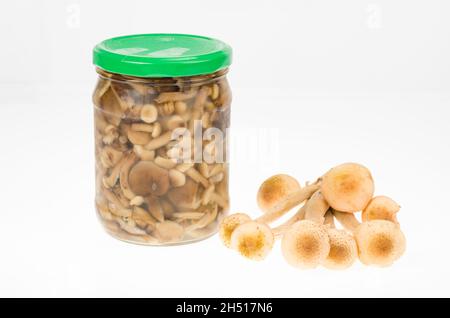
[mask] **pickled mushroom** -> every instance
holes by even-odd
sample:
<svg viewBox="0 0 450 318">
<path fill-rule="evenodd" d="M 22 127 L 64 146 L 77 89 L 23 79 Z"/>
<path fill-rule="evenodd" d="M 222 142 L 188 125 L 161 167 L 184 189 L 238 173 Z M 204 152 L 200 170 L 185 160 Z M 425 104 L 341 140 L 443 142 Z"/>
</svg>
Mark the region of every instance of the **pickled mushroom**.
<svg viewBox="0 0 450 318">
<path fill-rule="evenodd" d="M 129 175 L 129 179 L 130 187 L 133 192 L 138 195 L 144 196 L 152 194 L 156 196 L 160 196 L 164 194 L 168 191 L 169 187 L 169 182 L 168 171 L 164 169 L 149 161 L 140 161 L 131 168 Z"/>
</svg>

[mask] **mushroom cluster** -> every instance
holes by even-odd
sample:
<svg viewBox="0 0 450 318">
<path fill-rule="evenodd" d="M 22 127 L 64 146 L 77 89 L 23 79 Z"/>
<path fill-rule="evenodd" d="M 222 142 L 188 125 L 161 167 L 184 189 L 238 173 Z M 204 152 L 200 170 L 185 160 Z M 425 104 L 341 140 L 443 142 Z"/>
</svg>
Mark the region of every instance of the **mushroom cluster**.
<svg viewBox="0 0 450 318">
<path fill-rule="evenodd" d="M 228 166 L 224 158 L 226 154 L 221 153 L 223 160 L 207 160 L 207 155 L 215 159 L 213 155 L 220 151 L 226 151 L 226 130 L 229 125 L 229 111 L 231 95 L 225 76 L 226 70 L 203 76 L 168 78 L 138 78 L 115 74 L 98 69 L 100 77 L 93 96 L 95 121 L 96 187 L 96 209 L 101 222 L 110 234 L 122 240 L 149 245 L 169 244 L 191 241 L 207 237 L 215 232 L 223 215 L 227 213 L 229 204 L 228 191 Z M 203 132 L 209 129 L 221 132 L 223 139 L 205 138 Z M 200 144 L 194 140 L 198 123 L 201 131 Z M 187 139 L 185 145 L 189 151 L 180 152 L 180 142 Z"/>
<path fill-rule="evenodd" d="M 396 217 L 400 207 L 395 201 L 386 196 L 374 196 L 374 183 L 370 171 L 364 166 L 354 163 L 345 163 L 331 169 L 315 182 L 302 187 L 293 177 L 286 175 L 275 175 L 264 181 L 258 191 L 257 202 L 264 214 L 253 220 L 245 213 L 235 213 L 224 218 L 220 225 L 220 237 L 224 245 L 239 252 L 244 257 L 255 260 L 262 260 L 269 254 L 277 238 L 281 238 L 281 248 L 284 259 L 292 266 L 304 269 L 315 268 L 320 265 L 329 269 L 348 269 L 358 258 L 365 265 L 388 266 L 401 257 L 405 250 L 406 240 Z M 276 227 L 271 228 L 269 224 L 296 207 L 299 207 L 288 220 Z M 335 219 L 343 226 L 342 230 L 335 227 Z M 361 211 L 361 222 L 354 215 Z"/>
</svg>

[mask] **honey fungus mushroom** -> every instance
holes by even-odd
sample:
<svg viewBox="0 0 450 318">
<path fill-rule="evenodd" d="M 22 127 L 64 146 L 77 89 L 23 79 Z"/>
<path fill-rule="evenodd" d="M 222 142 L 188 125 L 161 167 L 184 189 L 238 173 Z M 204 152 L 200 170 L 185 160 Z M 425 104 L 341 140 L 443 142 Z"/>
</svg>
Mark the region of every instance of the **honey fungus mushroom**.
<svg viewBox="0 0 450 318">
<path fill-rule="evenodd" d="M 406 239 L 398 224 L 385 220 L 373 220 L 359 223 L 353 214 L 336 211 L 332 211 L 336 218 L 345 228 L 353 232 L 358 248 L 359 258 L 361 262 L 367 265 L 388 266 L 390 265 L 402 256 L 406 248 Z"/>
<path fill-rule="evenodd" d="M 293 224 L 286 232 L 283 237 L 281 242 L 282 254 L 286 261 L 292 266 L 297 268 L 306 269 L 314 268 L 323 263 L 328 256 L 330 251 L 330 244 L 328 234 L 325 226 L 317 224 L 316 222 L 307 220 L 302 220 Z"/>
<path fill-rule="evenodd" d="M 252 221 L 247 214 L 241 213 L 231 215 L 224 219 L 221 225 L 221 238 L 225 245 L 234 249 L 247 258 L 258 260 L 264 259 L 272 249 L 274 239 L 280 237 L 283 256 L 290 265 L 303 269 L 314 268 L 320 265 L 332 270 L 342 270 L 351 267 L 358 257 L 366 265 L 386 266 L 391 264 L 403 254 L 405 249 L 405 238 L 398 225 L 395 216 L 399 209 L 398 204 L 388 197 L 380 196 L 372 198 L 374 190 L 372 177 L 368 169 L 356 163 L 346 163 L 332 169 L 314 183 L 295 190 L 285 195 L 279 195 L 278 188 L 284 186 L 283 182 L 275 188 L 273 197 L 269 195 L 259 196 L 266 191 L 270 192 L 270 186 L 263 184 L 258 191 L 258 203 L 265 213 Z M 300 208 L 288 220 L 272 229 L 268 225 L 299 204 Z M 273 205 L 264 210 L 264 204 L 260 204 L 260 198 L 276 198 Z M 357 211 L 362 211 L 363 224 L 359 222 L 354 215 Z M 335 229 L 334 217 L 347 229 Z M 335 207 L 341 207 L 345 211 L 338 211 Z M 277 175 L 267 180 L 275 179 L 281 175 Z"/>
<path fill-rule="evenodd" d="M 230 234 L 232 238 L 235 233 L 244 233 L 247 238 L 261 238 L 259 245 L 245 244 L 245 252 L 240 251 L 241 246 L 230 244 L 230 248 L 238 249 L 241 255 L 253 259 L 252 255 L 250 252 L 253 247 L 255 250 L 262 250 L 263 254 L 260 259 L 261 259 L 267 256 L 272 248 L 274 239 L 281 236 L 291 229 L 289 228 L 298 221 L 309 215 L 311 218 L 308 222 L 315 222 L 317 225 L 323 223 L 325 213 L 328 211 L 328 205 L 324 203 L 323 198 L 317 190 L 312 196 L 294 215 L 282 224 L 272 229 L 264 223 L 258 222 L 259 217 L 253 222 L 247 214 L 241 213 L 233 214 L 224 219 L 220 226 L 221 232 L 221 239 L 227 247 L 227 238 Z M 264 234 L 265 239 L 263 241 L 259 227 L 254 226 L 256 224 L 263 224 L 265 229 Z M 252 226 L 248 226 L 249 223 L 255 224 Z M 268 234 L 267 229 L 270 230 L 270 235 Z"/>
<path fill-rule="evenodd" d="M 258 191 L 257 196 L 257 201 L 258 205 L 263 212 L 267 212 L 267 211 L 289 195 L 301 188 L 299 182 L 294 178 L 288 175 L 284 174 L 277 174 L 266 179 L 261 185 Z"/>
<path fill-rule="evenodd" d="M 148 161 L 140 161 L 131 168 L 129 175 L 129 182 L 131 190 L 137 195 L 145 196 L 150 195 L 160 196 L 164 194 L 168 191 L 169 187 L 169 175 L 167 170 L 162 168 L 158 166 L 152 162 Z"/>
<path fill-rule="evenodd" d="M 345 231 L 339 229 L 331 228 L 327 230 L 327 232 L 329 238 L 330 250 L 328 255 L 325 259 L 322 264 L 325 267 L 329 269 L 342 270 L 348 268 L 353 265 L 356 260 L 358 256 L 358 251 L 356 242 L 352 235 Z"/>
<path fill-rule="evenodd" d="M 230 243 L 231 248 L 239 252 L 244 257 L 254 260 L 262 260 L 268 255 L 272 248 L 274 243 L 274 237 L 270 227 L 263 223 L 259 223 L 254 221 L 249 221 L 238 226 L 232 233 Z"/>
<path fill-rule="evenodd" d="M 371 220 L 373 221 L 364 222 L 354 231 L 355 238 L 358 244 L 359 253 L 359 257 L 362 263 L 369 265 L 388 266 L 402 256 L 406 247 L 406 240 L 398 225 L 386 220 Z"/>
<path fill-rule="evenodd" d="M 400 210 L 400 206 L 392 199 L 386 196 L 377 196 L 372 199 L 362 212 L 362 222 L 379 219 L 386 220 L 399 224 L 396 217 L 397 212 Z"/>
<path fill-rule="evenodd" d="M 320 180 L 319 180 L 302 188 L 298 190 L 294 191 L 278 202 L 272 207 L 266 211 L 263 215 L 257 218 L 256 221 L 263 223 L 269 223 L 274 221 L 281 217 L 293 208 L 299 205 L 310 198 L 320 187 Z"/>
<path fill-rule="evenodd" d="M 251 221 L 251 219 L 247 214 L 241 213 L 236 213 L 228 216 L 223 219 L 220 224 L 219 229 L 219 233 L 221 240 L 224 244 L 227 247 L 231 247 L 231 236 L 234 230 L 240 225 L 247 222 Z"/>
<path fill-rule="evenodd" d="M 291 193 L 287 196 L 281 199 L 263 215 L 255 219 L 254 221 L 261 224 L 269 223 L 278 219 L 285 213 L 294 207 L 300 204 L 311 197 L 319 187 L 318 183 L 314 183 Z M 221 239 L 225 246 L 229 247 L 231 245 L 227 242 L 232 235 L 233 231 L 251 219 L 247 214 L 241 213 L 237 213 L 228 216 L 223 219 L 220 226 Z M 278 236 L 291 224 L 302 216 L 303 218 L 303 212 L 298 211 L 295 217 L 290 219 L 282 225 L 276 228 L 273 233 Z M 323 213 L 324 214 L 328 208 L 328 206 Z"/>
<path fill-rule="evenodd" d="M 374 190 L 374 185 L 372 176 L 369 170 L 365 167 L 356 163 L 344 163 L 329 170 L 323 177 L 321 185 L 321 191 L 329 205 L 338 211 L 349 212 L 355 212 L 360 211 L 365 208 L 373 196 Z"/>
<path fill-rule="evenodd" d="M 335 228 L 334 217 L 331 209 L 326 212 L 324 224 L 327 226 L 327 232 L 329 239 L 330 247 L 330 251 L 327 257 L 323 262 L 322 265 L 326 268 L 334 270 L 343 270 L 348 268 L 352 266 L 358 257 L 358 251 L 356 242 L 354 238 L 351 234 L 344 230 Z"/>
</svg>

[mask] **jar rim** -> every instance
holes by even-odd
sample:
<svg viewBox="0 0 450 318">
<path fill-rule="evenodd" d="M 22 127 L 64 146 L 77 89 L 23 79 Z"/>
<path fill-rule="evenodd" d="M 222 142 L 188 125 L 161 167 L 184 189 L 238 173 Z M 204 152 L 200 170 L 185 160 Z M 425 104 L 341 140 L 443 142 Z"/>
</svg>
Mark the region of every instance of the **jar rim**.
<svg viewBox="0 0 450 318">
<path fill-rule="evenodd" d="M 203 36 L 184 34 L 158 33 L 141 34 L 116 37 L 105 40 L 96 45 L 93 51 L 93 64 L 106 71 L 123 75 L 158 78 L 163 77 L 178 77 L 210 74 L 230 66 L 232 59 L 232 50 L 229 45 L 217 39 Z"/>
</svg>

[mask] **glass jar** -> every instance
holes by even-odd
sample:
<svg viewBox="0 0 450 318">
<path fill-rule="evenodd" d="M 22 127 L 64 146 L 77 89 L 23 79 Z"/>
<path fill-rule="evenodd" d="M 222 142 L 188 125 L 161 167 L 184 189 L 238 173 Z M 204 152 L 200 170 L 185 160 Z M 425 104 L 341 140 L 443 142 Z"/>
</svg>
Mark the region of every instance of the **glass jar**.
<svg viewBox="0 0 450 318">
<path fill-rule="evenodd" d="M 230 115 L 231 92 L 226 77 L 231 60 L 231 48 L 223 42 L 205 37 L 176 34 L 147 34 L 113 38 L 102 42 L 94 48 L 94 61 L 99 78 L 93 95 L 95 131 L 96 184 L 96 208 L 97 214 L 106 231 L 114 237 L 129 242 L 151 245 L 162 245 L 192 242 L 208 237 L 216 232 L 220 221 L 228 212 L 229 204 L 228 186 L 227 137 Z"/>
</svg>

